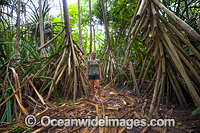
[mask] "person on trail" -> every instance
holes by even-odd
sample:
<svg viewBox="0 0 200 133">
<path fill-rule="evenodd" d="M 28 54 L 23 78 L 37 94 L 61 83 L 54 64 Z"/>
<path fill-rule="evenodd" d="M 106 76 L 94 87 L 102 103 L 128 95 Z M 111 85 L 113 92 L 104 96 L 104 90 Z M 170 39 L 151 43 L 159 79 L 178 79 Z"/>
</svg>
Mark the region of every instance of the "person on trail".
<svg viewBox="0 0 200 133">
<path fill-rule="evenodd" d="M 94 103 L 95 101 L 95 94 L 94 87 L 94 83 L 96 80 L 96 85 L 99 97 L 99 101 L 102 103 L 103 101 L 101 97 L 100 84 L 100 80 L 102 80 L 101 70 L 100 66 L 100 62 L 99 59 L 96 59 L 96 51 L 92 51 L 91 54 L 91 60 L 88 60 L 87 65 L 87 80 L 89 80 L 91 84 L 91 89 Z"/>
</svg>

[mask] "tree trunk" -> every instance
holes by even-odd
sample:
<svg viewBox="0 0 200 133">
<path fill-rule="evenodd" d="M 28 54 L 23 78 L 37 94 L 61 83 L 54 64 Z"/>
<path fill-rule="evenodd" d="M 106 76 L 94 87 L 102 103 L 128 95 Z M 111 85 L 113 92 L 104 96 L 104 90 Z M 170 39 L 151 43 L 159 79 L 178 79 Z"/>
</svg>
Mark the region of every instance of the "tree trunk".
<svg viewBox="0 0 200 133">
<path fill-rule="evenodd" d="M 91 9 L 91 0 L 89 0 L 89 7 L 90 21 L 90 49 L 89 53 L 91 53 L 92 49 L 92 26 L 91 22 L 92 22 Z"/>
<path fill-rule="evenodd" d="M 81 37 L 81 26 L 80 13 L 80 0 L 78 0 L 78 16 L 79 30 L 79 44 L 81 49 L 81 40 L 82 42 Z"/>
<path fill-rule="evenodd" d="M 18 51 L 18 45 L 20 41 L 20 2 L 21 4 L 20 0 L 16 1 L 18 2 L 18 6 L 17 19 L 17 25 L 16 38 L 15 51 Z"/>
<path fill-rule="evenodd" d="M 196 22 L 198 26 L 200 32 L 200 14 L 198 17 L 197 15 Z"/>
<path fill-rule="evenodd" d="M 44 44 L 44 39 L 43 26 L 43 20 L 42 7 L 42 0 L 39 0 L 39 20 L 40 34 L 40 46 L 43 46 Z"/>
<path fill-rule="evenodd" d="M 106 15 L 104 4 L 104 0 L 102 0 L 102 9 L 103 13 L 104 23 L 106 34 L 107 44 L 109 48 L 110 46 L 110 42 L 109 33 L 108 24 L 107 20 Z"/>
<path fill-rule="evenodd" d="M 64 17 L 65 25 L 66 29 L 65 27 L 66 31 L 67 38 L 68 37 L 69 37 L 71 32 L 70 27 L 70 23 L 69 18 L 68 9 L 67 0 L 63 0 L 63 7 Z"/>
<path fill-rule="evenodd" d="M 109 82 L 113 80 L 113 70 L 114 72 L 113 68 L 113 64 L 112 55 L 110 48 L 110 41 L 109 32 L 107 19 L 106 17 L 106 13 L 104 5 L 104 0 L 101 1 L 102 7 L 103 16 L 104 20 L 104 24 L 106 35 L 107 44 L 106 47 L 106 59 L 104 61 L 103 68 L 103 72 L 104 72 L 106 77 L 105 80 L 105 81 L 109 81 Z"/>
</svg>

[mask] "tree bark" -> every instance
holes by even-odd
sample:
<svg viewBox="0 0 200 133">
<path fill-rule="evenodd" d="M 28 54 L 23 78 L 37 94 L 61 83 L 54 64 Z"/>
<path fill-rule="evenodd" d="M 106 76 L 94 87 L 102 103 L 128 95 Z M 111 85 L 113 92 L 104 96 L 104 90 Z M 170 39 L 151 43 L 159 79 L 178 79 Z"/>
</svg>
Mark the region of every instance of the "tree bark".
<svg viewBox="0 0 200 133">
<path fill-rule="evenodd" d="M 159 83 L 161 75 L 161 63 L 160 61 L 158 68 L 158 73 L 156 79 L 156 81 L 154 89 L 153 96 L 150 108 L 149 113 L 149 117 L 151 120 L 153 113 L 153 112 L 155 108 L 155 106 L 157 95 L 159 91 Z"/>
<path fill-rule="evenodd" d="M 133 79 L 134 87 L 133 91 L 134 93 L 136 89 L 137 95 L 140 99 L 141 97 L 138 86 L 135 75 L 134 69 L 132 63 L 133 62 L 129 62 L 130 71 Z"/>
<path fill-rule="evenodd" d="M 64 17 L 65 25 L 66 29 L 65 27 L 66 31 L 67 38 L 68 37 L 69 37 L 71 32 L 70 27 L 70 23 L 69 18 L 68 9 L 67 0 L 63 0 L 63 7 Z"/>
<path fill-rule="evenodd" d="M 43 26 L 43 20 L 42 7 L 42 0 L 39 0 L 39 20 L 40 34 L 40 46 L 43 46 L 44 44 L 44 39 Z"/>
<path fill-rule="evenodd" d="M 197 15 L 196 22 L 198 26 L 200 32 L 200 14 L 198 17 Z"/>
</svg>

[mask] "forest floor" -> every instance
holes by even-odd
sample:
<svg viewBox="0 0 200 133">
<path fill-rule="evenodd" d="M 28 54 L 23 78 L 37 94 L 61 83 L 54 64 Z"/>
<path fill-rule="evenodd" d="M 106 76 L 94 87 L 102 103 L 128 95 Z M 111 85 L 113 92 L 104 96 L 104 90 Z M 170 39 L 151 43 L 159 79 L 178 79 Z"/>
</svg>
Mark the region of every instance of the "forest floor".
<svg viewBox="0 0 200 133">
<path fill-rule="evenodd" d="M 111 133 L 126 132 L 132 133 L 149 132 L 156 133 L 162 132 L 166 133 L 167 132 L 172 133 L 176 132 L 177 133 L 200 133 L 200 115 L 198 115 L 191 117 L 191 112 L 196 108 L 192 106 L 190 108 L 186 109 L 177 105 L 171 105 L 167 108 L 163 105 L 160 106 L 158 110 L 153 113 L 153 118 L 158 119 L 165 119 L 163 118 L 175 119 L 175 127 L 153 127 L 149 126 L 143 127 L 132 127 L 133 123 L 129 123 L 125 128 L 124 126 L 120 127 L 94 127 L 90 126 L 82 127 L 74 126 L 54 127 L 48 126 L 46 127 L 42 126 L 40 120 L 42 116 L 50 116 L 51 119 L 81 119 L 85 118 L 96 119 L 96 115 L 100 119 L 106 119 L 107 115 L 109 120 L 110 118 L 127 119 L 147 119 L 147 124 L 150 120 L 148 117 L 148 112 L 151 104 L 151 100 L 147 99 L 140 99 L 136 97 L 134 93 L 130 90 L 126 90 L 121 91 L 120 87 L 115 88 L 108 85 L 102 87 L 102 97 L 104 101 L 103 104 L 98 101 L 94 102 L 90 99 L 83 98 L 79 98 L 76 102 L 69 102 L 64 101 L 58 105 L 54 102 L 47 102 L 45 107 L 38 103 L 33 108 L 29 108 L 29 112 L 34 112 L 32 113 L 37 119 L 37 124 L 32 128 L 28 128 L 33 132 L 65 132 L 92 133 L 92 132 L 96 133 L 105 132 Z M 23 124 L 19 122 L 14 124 L 19 127 Z M 16 128 L 12 130 L 15 132 Z M 132 129 L 126 129 L 130 127 Z"/>
<path fill-rule="evenodd" d="M 177 104 L 171 104 L 167 107 L 164 105 L 160 105 L 160 110 L 164 110 L 166 111 L 170 109 L 172 110 L 172 111 L 169 118 L 171 119 L 175 119 L 176 123 L 176 126 L 174 127 L 168 127 L 166 131 L 164 127 L 158 128 L 152 127 L 148 128 L 147 132 L 159 132 L 176 133 L 200 133 L 200 116 L 199 114 L 195 116 L 191 116 L 192 111 L 197 108 L 192 104 L 188 104 L 188 108 L 184 108 L 184 107 Z M 136 93 L 129 93 L 133 90 L 125 90 L 122 92 L 121 91 L 121 89 L 115 89 L 116 93 L 119 92 L 120 92 L 126 94 L 130 96 L 136 96 Z M 135 130 L 127 130 L 131 133 L 140 132 L 143 130 L 133 129 Z M 160 111 L 158 109 L 158 114 L 156 111 L 154 115 L 158 117 L 162 118 L 162 113 L 159 114 Z M 150 106 L 150 102 L 148 102 L 146 106 L 146 109 L 149 110 Z M 172 109 L 173 107 L 173 111 Z M 147 111 L 146 113 L 148 113 Z"/>
</svg>

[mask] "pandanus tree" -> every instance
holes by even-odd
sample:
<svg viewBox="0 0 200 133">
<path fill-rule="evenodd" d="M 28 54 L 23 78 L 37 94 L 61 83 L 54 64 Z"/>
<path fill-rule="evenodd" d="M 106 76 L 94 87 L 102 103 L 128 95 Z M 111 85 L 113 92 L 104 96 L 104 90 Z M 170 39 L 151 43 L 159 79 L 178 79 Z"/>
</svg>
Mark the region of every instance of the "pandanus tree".
<svg viewBox="0 0 200 133">
<path fill-rule="evenodd" d="M 64 28 L 66 34 L 63 40 L 62 45 L 61 51 L 58 54 L 56 61 L 56 67 L 54 72 L 53 73 L 53 78 L 55 82 L 52 81 L 49 85 L 49 89 L 48 94 L 46 99 L 49 99 L 51 95 L 55 88 L 54 87 L 55 84 L 63 89 L 59 90 L 61 91 L 65 98 L 73 97 L 73 100 L 76 100 L 78 95 L 82 97 L 84 96 L 89 97 L 88 82 L 87 82 L 83 71 L 81 67 L 81 63 L 85 63 L 85 61 L 81 55 L 80 54 L 81 50 L 76 43 L 74 43 L 71 32 L 69 18 L 67 2 L 68 1 L 64 0 L 63 1 L 64 22 L 65 26 Z M 45 44 L 44 47 L 46 46 Z"/>
<path fill-rule="evenodd" d="M 139 0 L 139 2 L 132 20 L 127 36 L 128 44 L 125 55 L 124 66 L 126 66 L 129 60 L 130 52 L 132 45 L 136 45 L 135 41 L 138 41 L 145 46 L 146 50 L 144 61 L 142 63 L 142 67 L 139 76 L 139 87 L 143 97 L 144 98 L 153 92 L 153 95 L 151 105 L 149 112 L 149 117 L 152 117 L 153 112 L 156 107 L 157 110 L 160 104 L 163 99 L 162 97 L 166 96 L 166 103 L 168 103 L 170 92 L 174 92 L 180 104 L 186 107 L 188 106 L 185 97 L 189 95 L 192 99 L 194 103 L 197 107 L 200 106 L 200 99 L 198 91 L 199 91 L 198 87 L 200 84 L 200 77 L 198 73 L 199 69 L 199 65 L 200 55 L 197 49 L 193 45 L 200 43 L 200 35 L 192 28 L 186 23 L 169 10 L 160 2 L 156 0 Z M 147 88 L 143 87 L 145 81 L 150 70 L 154 72 L 153 76 L 150 79 L 150 83 Z M 191 58 L 189 51 L 193 52 Z"/>
<path fill-rule="evenodd" d="M 110 46 L 110 41 L 109 28 L 107 18 L 104 4 L 104 0 L 101 0 L 101 4 L 103 17 L 105 32 L 106 40 L 105 50 L 106 48 L 105 53 L 105 57 L 104 62 L 102 68 L 103 66 L 103 72 L 105 76 L 105 81 L 112 81 L 113 79 L 113 75 L 114 69 L 113 65 L 114 61 L 112 57 L 112 54 Z"/>
<path fill-rule="evenodd" d="M 15 92 L 15 91 L 20 85 L 19 79 L 15 69 L 14 68 L 15 64 L 16 65 L 14 60 L 18 60 L 20 58 L 15 58 L 15 56 L 13 56 L 18 54 L 19 47 L 20 33 L 20 24 L 21 18 L 20 20 L 21 5 L 21 1 L 18 0 L 17 2 L 15 1 L 2 1 L 0 2 L 0 6 L 3 10 L 1 10 L 0 21 L 1 32 L 0 39 L 1 44 L 0 45 L 0 70 L 1 68 L 0 75 L 1 75 L 0 82 L 3 83 L 1 94 L 1 100 L 6 99 L 3 103 L 2 101 L 0 105 L 1 110 L 0 112 L 0 116 L 2 116 L 0 121 L 3 122 L 5 121 L 10 122 L 12 121 L 12 114 L 15 114 L 15 120 L 19 120 L 22 114 L 23 111 L 25 113 L 23 114 L 28 114 L 22 103 L 22 91 L 18 90 L 16 94 L 15 95 L 16 99 L 13 100 L 9 98 L 11 95 L 12 91 Z M 16 10 L 17 17 L 17 21 L 14 21 L 13 13 L 14 14 L 15 12 Z M 16 22 L 17 27 L 14 35 L 13 32 L 15 29 L 12 25 Z M 15 82 L 15 86 L 12 86 L 11 79 Z M 6 104 L 7 105 L 3 106 L 5 102 Z M 11 23 L 9 20 L 13 20 Z M 12 48 L 12 42 L 14 46 Z M 4 11 L 7 9 L 7 12 Z M 13 39 L 16 37 L 16 40 Z M 13 108 L 14 105 L 14 110 Z"/>
<path fill-rule="evenodd" d="M 53 32 L 53 28 L 55 28 L 55 24 L 50 23 L 46 22 L 48 21 L 48 13 L 50 10 L 51 9 L 50 4 L 49 5 L 46 1 L 48 0 L 41 1 L 43 0 L 39 0 L 39 7 L 36 6 L 33 1 L 30 1 L 30 5 L 27 6 L 31 9 L 31 12 L 27 15 L 29 15 L 29 22 L 25 25 L 27 25 L 28 29 L 25 29 L 32 35 L 28 38 L 30 38 L 31 42 L 35 42 L 39 45 L 32 47 L 39 47 L 44 45 L 44 44 L 48 39 L 50 37 L 48 33 L 48 32 L 50 28 L 52 33 Z M 46 50 L 44 48 L 43 53 L 47 54 L 46 53 Z"/>
<path fill-rule="evenodd" d="M 29 17 L 29 23 L 27 23 L 27 29 L 25 29 L 29 35 L 27 40 L 21 36 L 21 40 L 24 44 L 19 46 L 18 57 L 20 58 L 15 58 L 10 42 L 6 42 L 8 38 L 4 38 L 8 35 L 2 34 L 1 39 L 7 43 L 0 45 L 0 49 L 1 55 L 0 60 L 1 76 L 0 80 L 3 86 L 3 92 L 1 91 L 2 94 L 0 98 L 0 108 L 1 122 L 8 121 L 6 122 L 11 122 L 14 114 L 15 120 L 20 120 L 23 112 L 23 114 L 27 115 L 32 112 L 24 107 L 24 103 L 31 105 L 35 102 L 34 98 L 37 97 L 41 105 L 45 105 L 45 101 L 42 96 L 48 92 L 46 99 L 50 98 L 53 91 L 56 102 L 58 98 L 58 92 L 68 98 L 68 97 L 76 99 L 79 94 L 82 98 L 84 95 L 89 96 L 88 85 L 84 74 L 82 70 L 83 66 L 79 64 L 85 64 L 85 60 L 79 55 L 81 51 L 77 45 L 73 42 L 71 32 L 69 26 L 69 16 L 67 12 L 67 4 L 65 0 L 63 0 L 64 4 L 65 28 L 59 32 L 56 36 L 52 38 L 46 43 L 42 47 L 37 48 L 40 41 L 39 36 L 39 14 L 38 12 L 39 8 L 32 4 L 31 8 L 32 14 L 27 14 L 33 17 Z M 50 53 L 48 57 L 40 57 L 39 51 L 47 46 L 51 46 L 52 42 L 57 39 L 59 39 L 56 41 L 59 45 L 53 47 L 54 51 Z M 49 10 L 49 6 L 45 6 L 45 1 L 43 7 L 43 20 Z M 63 33 L 64 29 L 65 29 L 66 36 L 61 40 L 59 36 Z M 27 51 L 27 56 L 22 54 Z M 58 91 L 56 86 L 61 87 Z M 20 100 L 23 98 L 27 98 L 27 100 Z M 1 23 L 1 25 L 8 26 Z M 24 29 L 21 29 L 23 33 Z M 46 26 L 44 23 L 44 27 Z"/>
</svg>

